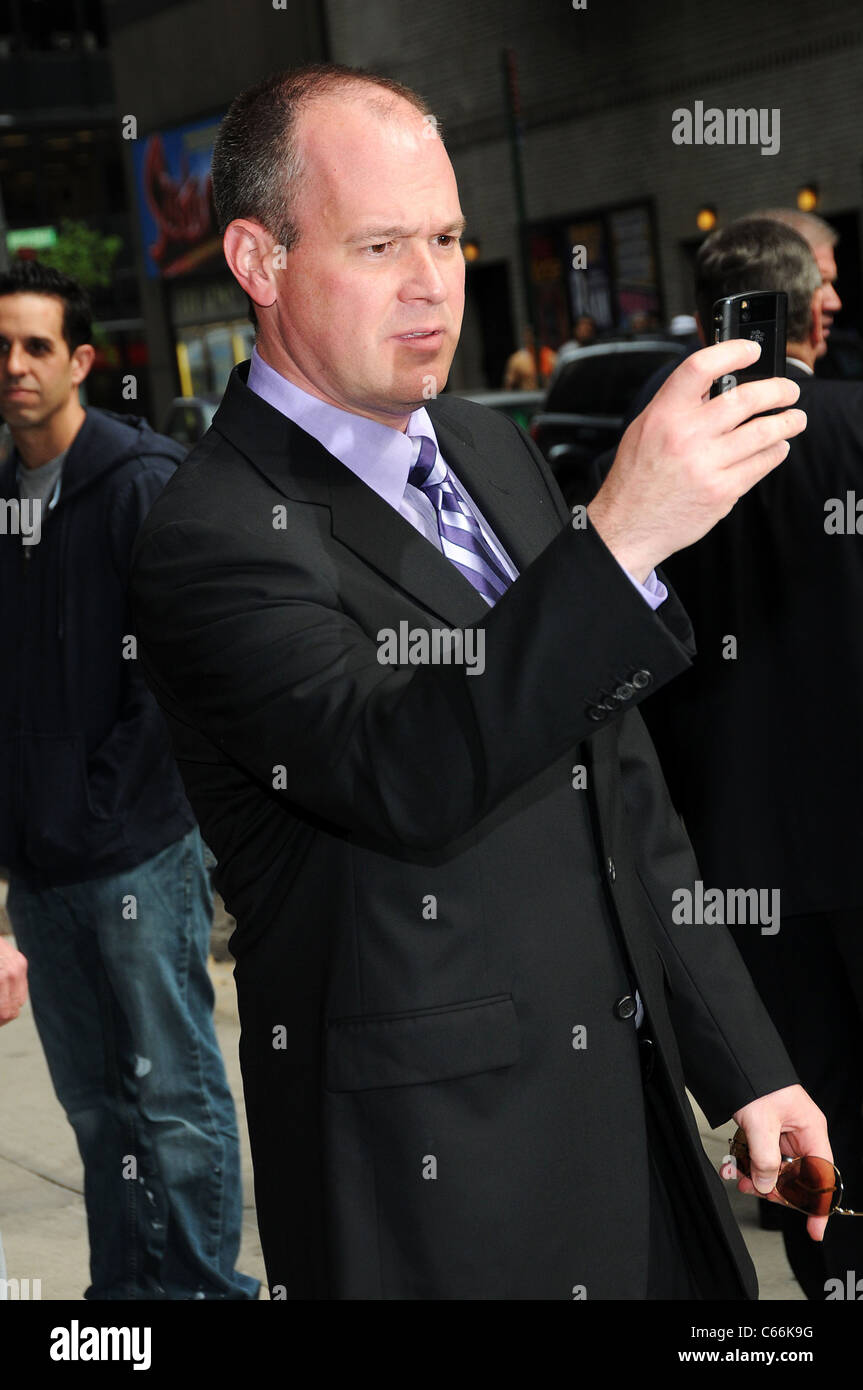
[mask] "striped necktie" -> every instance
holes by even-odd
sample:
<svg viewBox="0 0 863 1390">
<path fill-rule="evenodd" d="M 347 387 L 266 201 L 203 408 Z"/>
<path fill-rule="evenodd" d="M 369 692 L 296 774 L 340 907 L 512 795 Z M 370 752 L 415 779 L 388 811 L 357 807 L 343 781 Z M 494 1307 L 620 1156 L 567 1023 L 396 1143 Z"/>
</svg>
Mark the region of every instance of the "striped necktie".
<svg viewBox="0 0 863 1390">
<path fill-rule="evenodd" d="M 433 440 L 423 435 L 417 460 L 410 470 L 407 480 L 426 494 L 434 505 L 443 553 L 460 571 L 492 606 L 512 582 L 490 549 L 470 508 L 454 488 L 448 467 L 437 455 L 437 448 Z"/>
</svg>

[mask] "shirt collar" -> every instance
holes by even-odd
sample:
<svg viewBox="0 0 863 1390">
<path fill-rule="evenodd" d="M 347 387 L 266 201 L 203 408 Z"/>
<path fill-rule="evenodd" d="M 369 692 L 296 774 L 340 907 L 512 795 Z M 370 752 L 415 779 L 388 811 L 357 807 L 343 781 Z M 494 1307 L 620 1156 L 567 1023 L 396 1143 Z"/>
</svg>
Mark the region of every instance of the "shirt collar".
<svg viewBox="0 0 863 1390">
<path fill-rule="evenodd" d="M 403 498 L 409 472 L 418 450 L 415 438 L 420 435 L 429 436 L 437 444 L 434 427 L 424 406 L 411 413 L 405 433 L 335 406 L 312 395 L 288 380 L 268 364 L 253 347 L 248 378 L 248 387 L 318 441 L 326 449 L 392 506 L 397 509 Z"/>
<path fill-rule="evenodd" d="M 798 367 L 808 374 L 814 376 L 814 372 L 811 366 L 797 357 L 788 354 L 785 361 L 792 362 Z"/>
</svg>

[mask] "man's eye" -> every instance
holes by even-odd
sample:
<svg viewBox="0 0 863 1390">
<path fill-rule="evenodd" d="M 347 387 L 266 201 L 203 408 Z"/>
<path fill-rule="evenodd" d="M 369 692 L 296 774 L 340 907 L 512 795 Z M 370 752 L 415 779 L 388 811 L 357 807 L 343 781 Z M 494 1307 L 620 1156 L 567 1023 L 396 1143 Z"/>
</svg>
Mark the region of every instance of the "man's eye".
<svg viewBox="0 0 863 1390">
<path fill-rule="evenodd" d="M 452 234 L 438 234 L 437 241 L 443 245 L 445 249 L 457 242 L 459 238 Z"/>
<path fill-rule="evenodd" d="M 372 258 L 382 258 L 382 253 L 384 253 L 388 247 L 394 244 L 392 241 L 385 242 L 372 245 L 366 248 L 367 251 L 372 254 Z"/>
</svg>

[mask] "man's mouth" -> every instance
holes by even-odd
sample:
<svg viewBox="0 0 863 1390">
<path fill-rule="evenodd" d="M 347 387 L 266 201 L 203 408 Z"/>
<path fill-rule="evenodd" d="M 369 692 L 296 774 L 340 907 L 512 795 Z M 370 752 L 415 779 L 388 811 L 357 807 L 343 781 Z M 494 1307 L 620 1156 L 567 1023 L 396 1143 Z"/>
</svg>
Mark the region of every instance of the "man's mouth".
<svg viewBox="0 0 863 1390">
<path fill-rule="evenodd" d="M 404 334 L 396 335 L 396 340 L 402 342 L 436 344 L 443 334 L 442 328 L 435 328 L 424 330 L 415 330 Z"/>
</svg>

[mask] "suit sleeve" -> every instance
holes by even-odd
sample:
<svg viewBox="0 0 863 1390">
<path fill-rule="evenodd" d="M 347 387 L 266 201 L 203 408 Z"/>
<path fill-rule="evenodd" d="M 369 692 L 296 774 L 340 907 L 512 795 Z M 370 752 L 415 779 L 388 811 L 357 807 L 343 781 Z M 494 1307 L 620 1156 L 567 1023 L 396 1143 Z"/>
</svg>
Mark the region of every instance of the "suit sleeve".
<svg viewBox="0 0 863 1390">
<path fill-rule="evenodd" d="M 670 980 L 669 1011 L 680 1049 L 687 1084 L 713 1127 L 723 1123 L 742 1106 L 760 1096 L 799 1081 L 727 927 L 719 924 L 676 924 L 672 919 L 674 891 L 692 887 L 699 874 L 693 850 L 669 796 L 652 743 L 640 714 L 636 714 L 619 727 L 619 751 L 627 816 L 638 875 L 654 912 L 657 943 Z"/>
<path fill-rule="evenodd" d="M 369 834 L 399 847 L 443 848 L 475 824 L 506 796 L 599 727 L 590 712 L 636 668 L 650 671 L 653 684 L 661 684 L 688 666 L 690 647 L 643 600 L 593 529 L 563 529 L 504 595 L 485 620 L 485 670 L 473 676 L 463 665 L 382 666 L 376 637 L 342 609 L 337 565 L 300 527 L 286 540 L 229 520 L 186 519 L 146 528 L 136 555 L 132 589 L 140 648 L 151 685 L 168 714 L 200 732 L 287 806 L 348 832 Z M 602 722 L 612 723 L 619 713 L 613 707 Z"/>
</svg>

